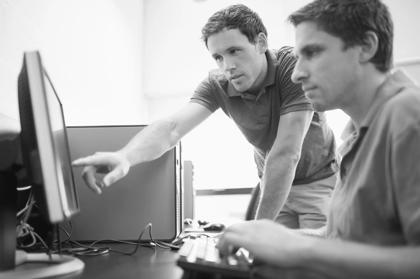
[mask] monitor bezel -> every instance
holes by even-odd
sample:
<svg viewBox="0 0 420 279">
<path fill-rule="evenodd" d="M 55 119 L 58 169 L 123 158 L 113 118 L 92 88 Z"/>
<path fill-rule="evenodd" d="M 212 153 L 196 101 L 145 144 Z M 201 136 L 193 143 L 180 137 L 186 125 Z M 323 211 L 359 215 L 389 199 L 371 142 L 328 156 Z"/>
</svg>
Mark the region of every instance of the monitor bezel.
<svg viewBox="0 0 420 279">
<path fill-rule="evenodd" d="M 43 197 L 47 211 L 48 220 L 52 223 L 57 223 L 65 221 L 79 211 L 79 207 L 76 193 L 75 195 L 75 208 L 70 207 L 68 201 L 61 167 L 61 163 L 57 158 L 58 148 L 54 140 L 52 132 L 51 114 L 49 108 L 47 92 L 45 82 L 49 82 L 45 74 L 39 51 L 24 52 L 24 67 L 26 67 L 26 75 L 29 92 L 21 92 L 18 94 L 29 94 L 32 117 L 36 146 L 37 154 L 32 154 L 29 162 L 33 175 L 32 179 L 34 183 L 43 185 L 33 185 L 36 187 L 43 187 L 42 192 Z M 60 110 L 64 121 L 63 111 L 58 96 L 54 96 L 60 105 Z M 74 183 L 73 173 L 71 173 L 72 187 L 76 191 Z M 67 151 L 69 155 L 69 148 L 67 139 L 65 138 Z M 63 123 L 64 134 L 66 132 L 65 123 Z M 42 177 L 37 177 L 38 173 Z M 41 170 L 37 170 L 38 166 Z"/>
</svg>

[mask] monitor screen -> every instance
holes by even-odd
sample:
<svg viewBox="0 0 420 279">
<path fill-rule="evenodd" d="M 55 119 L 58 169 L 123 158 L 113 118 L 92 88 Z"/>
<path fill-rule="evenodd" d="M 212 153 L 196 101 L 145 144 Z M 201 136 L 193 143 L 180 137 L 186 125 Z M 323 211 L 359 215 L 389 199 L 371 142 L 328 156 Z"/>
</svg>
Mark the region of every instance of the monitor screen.
<svg viewBox="0 0 420 279">
<path fill-rule="evenodd" d="M 23 161 L 37 201 L 50 222 L 55 223 L 67 220 L 74 214 L 79 211 L 78 201 L 71 164 L 67 135 L 62 106 L 52 83 L 42 64 L 39 52 L 25 52 L 23 66 L 19 76 L 18 91 L 19 107 L 21 126 L 21 137 Z"/>
</svg>

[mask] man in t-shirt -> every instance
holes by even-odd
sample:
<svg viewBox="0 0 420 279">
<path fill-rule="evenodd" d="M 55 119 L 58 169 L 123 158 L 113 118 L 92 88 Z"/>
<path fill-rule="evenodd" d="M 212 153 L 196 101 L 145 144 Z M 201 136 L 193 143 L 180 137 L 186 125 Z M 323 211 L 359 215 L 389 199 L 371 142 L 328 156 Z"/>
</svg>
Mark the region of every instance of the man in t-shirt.
<svg viewBox="0 0 420 279">
<path fill-rule="evenodd" d="M 257 278 L 420 278 L 420 89 L 404 72 L 393 69 L 393 22 L 387 6 L 379 0 L 315 0 L 290 15 L 289 19 L 295 27 L 297 61 L 292 78 L 301 85 L 316 110 L 341 109 L 351 117 L 352 123 L 349 130 L 354 130 L 346 139 L 343 149 L 338 181 L 332 198 L 328 224 L 324 230 L 291 230 L 269 220 L 255 220 L 232 225 L 219 237 L 218 248 L 222 254 L 230 253 L 240 247 L 247 249 L 260 264 L 252 269 Z"/>
<path fill-rule="evenodd" d="M 73 165 L 84 165 L 83 177 L 90 188 L 100 193 L 102 188 L 108 186 L 126 175 L 130 166 L 158 158 L 177 143 L 182 137 L 220 108 L 235 122 L 247 139 L 255 148 L 255 158 L 260 178 L 260 183 L 255 192 L 248 214 L 248 218 L 275 220 L 295 229 L 301 227 L 316 228 L 325 225 L 328 202 L 335 183 L 335 146 L 333 134 L 326 124 L 325 117 L 322 113 L 314 113 L 312 106 L 298 85 L 291 82 L 291 75 L 296 61 L 291 48 L 285 47 L 275 51 L 269 51 L 267 44 L 267 32 L 259 16 L 244 5 L 232 5 L 213 14 L 201 31 L 203 40 L 219 70 L 210 72 L 209 76 L 199 85 L 189 103 L 173 115 L 152 124 L 134 137 L 127 145 L 117 152 L 99 153 L 75 161 Z M 95 172 L 105 168 L 109 173 L 102 179 L 95 178 Z"/>
</svg>

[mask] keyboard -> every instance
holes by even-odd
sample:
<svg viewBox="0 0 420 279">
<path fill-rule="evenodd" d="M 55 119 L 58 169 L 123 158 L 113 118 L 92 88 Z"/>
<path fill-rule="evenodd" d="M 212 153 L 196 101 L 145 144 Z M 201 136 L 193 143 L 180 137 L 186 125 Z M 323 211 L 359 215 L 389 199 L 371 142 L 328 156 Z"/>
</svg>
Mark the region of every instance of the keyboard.
<svg viewBox="0 0 420 279">
<path fill-rule="evenodd" d="M 219 255 L 219 251 L 216 247 L 217 242 L 217 238 L 205 236 L 201 236 L 193 239 L 185 239 L 183 245 L 178 252 L 179 258 L 178 256 L 177 264 L 184 270 L 184 274 L 195 274 L 195 276 L 189 276 L 199 278 L 204 274 L 217 274 L 221 276 L 240 278 L 251 278 L 251 260 L 247 251 L 243 249 L 239 249 L 235 254 L 223 258 Z"/>
</svg>

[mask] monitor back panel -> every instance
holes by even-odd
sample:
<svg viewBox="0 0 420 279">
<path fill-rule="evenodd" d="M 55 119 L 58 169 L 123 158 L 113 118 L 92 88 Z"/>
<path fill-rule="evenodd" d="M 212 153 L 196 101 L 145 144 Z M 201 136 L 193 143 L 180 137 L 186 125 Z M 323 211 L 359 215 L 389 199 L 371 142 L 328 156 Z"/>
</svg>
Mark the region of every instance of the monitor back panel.
<svg viewBox="0 0 420 279">
<path fill-rule="evenodd" d="M 100 196 L 86 186 L 81 176 L 82 168 L 74 168 L 75 181 L 80 204 L 80 213 L 72 218 L 72 234 L 71 239 L 80 241 L 103 240 L 136 240 L 141 232 L 148 223 L 152 223 L 152 235 L 154 239 L 163 240 L 171 240 L 179 233 L 180 225 L 180 187 L 179 175 L 180 169 L 179 146 L 166 153 L 160 158 L 151 162 L 143 163 L 131 168 L 127 176 L 104 190 Z M 68 127 L 67 129 L 72 160 L 98 152 L 115 151 L 122 147 L 139 131 L 145 126 L 95 126 L 93 127 Z M 148 237 L 148 233 L 144 233 L 144 237 Z"/>
</svg>

